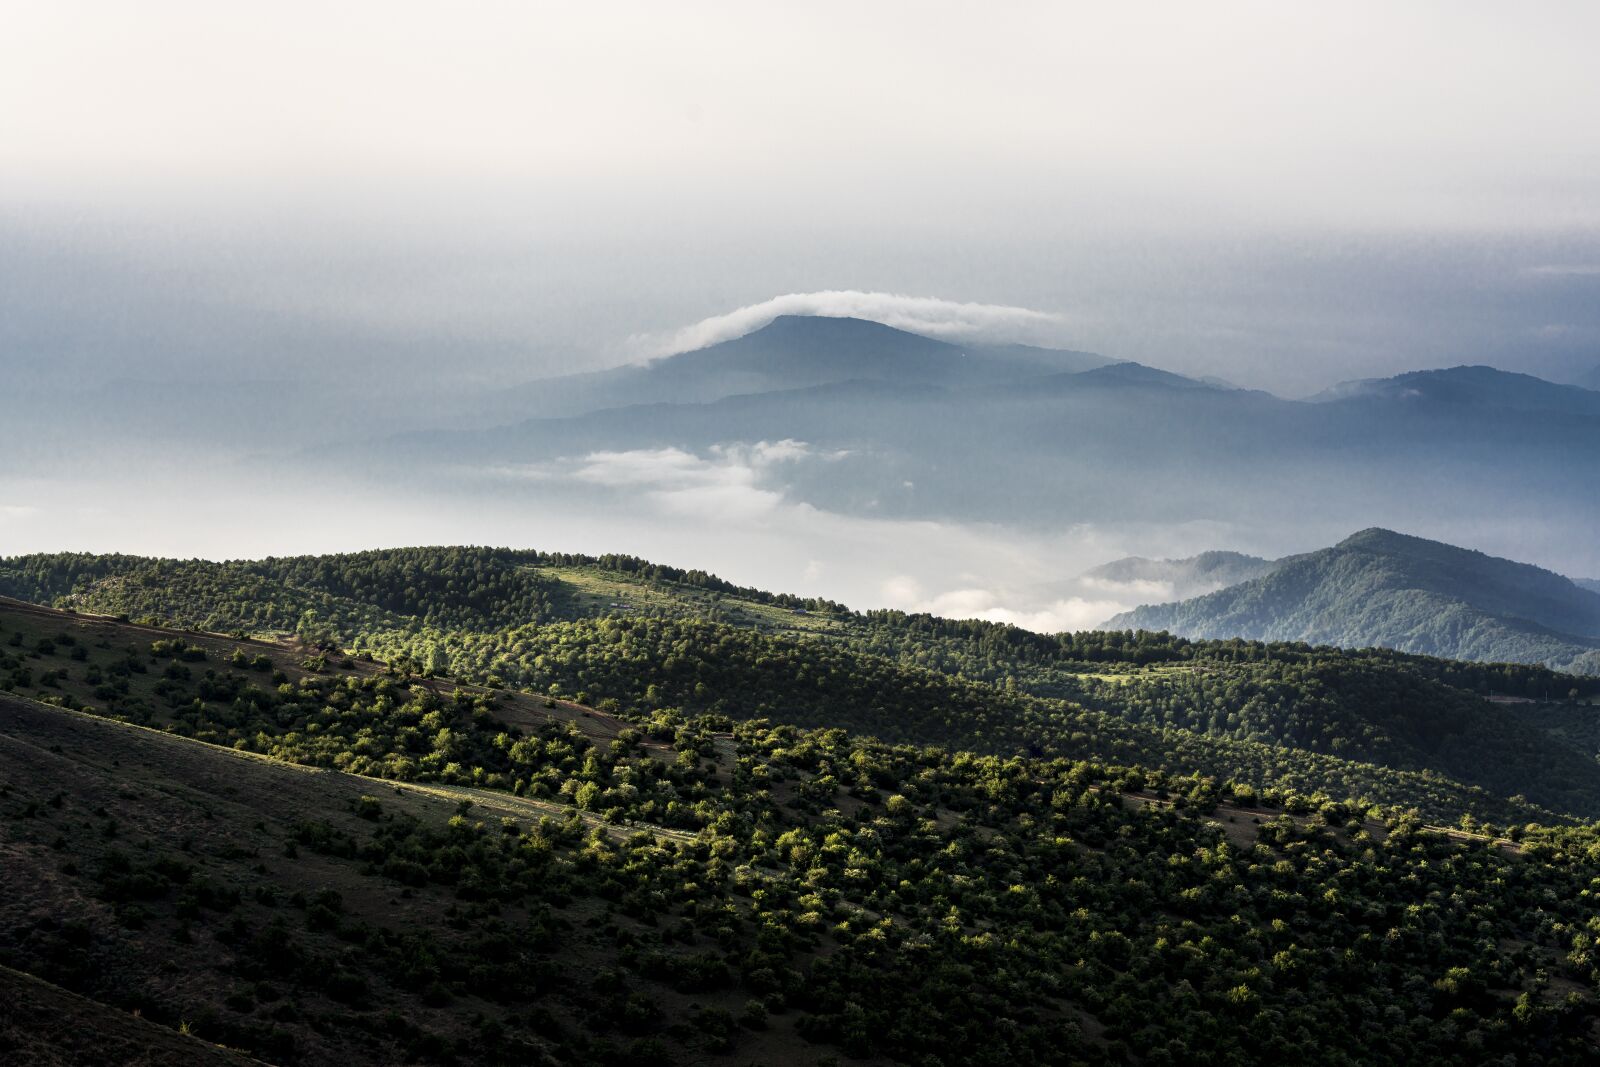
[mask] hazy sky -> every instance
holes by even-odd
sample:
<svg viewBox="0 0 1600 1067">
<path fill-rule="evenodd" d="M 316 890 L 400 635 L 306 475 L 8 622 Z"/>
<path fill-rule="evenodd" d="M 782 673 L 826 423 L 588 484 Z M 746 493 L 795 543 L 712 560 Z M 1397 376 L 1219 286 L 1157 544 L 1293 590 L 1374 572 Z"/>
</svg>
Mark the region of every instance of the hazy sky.
<svg viewBox="0 0 1600 1067">
<path fill-rule="evenodd" d="M 731 492 L 748 507 L 711 536 L 663 499 L 634 514 L 584 515 L 539 498 L 448 502 L 409 498 L 405 485 L 349 490 L 305 462 L 270 472 L 239 459 L 265 435 L 287 446 L 412 426 L 457 384 L 479 387 L 643 358 L 722 336 L 775 310 L 851 311 L 941 334 L 1053 343 L 1303 396 L 1339 380 L 1475 361 L 1568 378 L 1600 363 L 1600 65 L 1600 5 L 1475 3 L 810 3 L 12 2 L 0 18 L 0 408 L 38 424 L 0 456 L 0 552 L 80 547 L 220 556 L 453 540 L 638 552 L 774 587 L 1053 625 L 1080 625 L 1116 607 L 1048 584 L 1116 555 L 1236 547 L 1272 552 L 1308 549 L 1351 530 L 1137 529 L 1069 529 L 1046 538 L 1007 530 L 845 520 L 757 490 L 728 455 L 688 457 L 683 492 Z M 299 415 L 212 450 L 171 448 L 150 427 L 221 441 L 232 416 L 233 383 L 263 383 L 261 410 Z M 1565 532 L 1517 521 L 1474 542 L 1557 565 L 1591 565 Z"/>
<path fill-rule="evenodd" d="M 1600 124 L 1594 123 L 1600 8 L 1588 3 L 1102 4 L 766 4 L 66 3 L 10 4 L 0 39 L 0 341 L 17 367 L 256 375 L 438 372 L 522 377 L 638 357 L 637 341 L 785 294 L 848 289 L 1027 307 L 1055 317 L 1045 340 L 1299 393 L 1348 377 L 1475 359 L 1562 375 L 1600 360 Z"/>
<path fill-rule="evenodd" d="M 1600 137 L 1591 115 L 1600 14 L 1592 4 L 1414 3 L 1033 4 L 871 3 L 752 4 L 320 3 L 79 3 L 11 4 L 0 76 L 8 184 L 23 194 L 128 201 L 203 193 L 234 206 L 301 195 L 396 222 L 366 192 L 473 197 L 464 210 L 549 214 L 580 231 L 605 221 L 588 213 L 623 208 L 610 227 L 625 231 L 657 211 L 688 211 L 728 229 L 782 212 L 792 220 L 922 225 L 949 211 L 951 230 L 989 232 L 996 223 L 1087 222 L 1109 209 L 1124 224 L 1222 223 L 1370 227 L 1539 227 L 1595 223 Z"/>
</svg>

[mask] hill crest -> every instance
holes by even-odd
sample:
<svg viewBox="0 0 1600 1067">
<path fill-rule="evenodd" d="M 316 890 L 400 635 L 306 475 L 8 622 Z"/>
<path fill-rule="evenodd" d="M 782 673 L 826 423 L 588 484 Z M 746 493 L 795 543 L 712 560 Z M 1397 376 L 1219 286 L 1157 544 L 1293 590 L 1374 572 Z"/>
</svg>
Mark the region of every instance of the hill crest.
<svg viewBox="0 0 1600 1067">
<path fill-rule="evenodd" d="M 1173 603 L 1143 606 L 1111 619 L 1107 626 L 1168 631 L 1186 637 L 1305 641 L 1353 647 L 1376 646 L 1459 659 L 1537 662 L 1561 668 L 1600 673 L 1600 596 L 1547 569 L 1380 528 L 1368 528 L 1329 548 L 1280 560 L 1264 575 L 1207 595 Z"/>
</svg>

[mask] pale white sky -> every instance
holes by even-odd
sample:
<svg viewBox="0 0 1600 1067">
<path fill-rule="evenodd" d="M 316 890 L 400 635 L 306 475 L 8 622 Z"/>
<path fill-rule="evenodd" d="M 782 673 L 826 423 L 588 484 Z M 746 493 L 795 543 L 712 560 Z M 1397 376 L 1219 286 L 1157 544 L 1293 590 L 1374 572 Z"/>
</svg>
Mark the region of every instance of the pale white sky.
<svg viewBox="0 0 1600 1067">
<path fill-rule="evenodd" d="M 1085 222 L 1112 207 L 1123 223 L 1179 221 L 1200 210 L 1243 221 L 1361 226 L 1538 226 L 1600 223 L 1600 125 L 1592 121 L 1600 8 L 1591 3 L 926 3 L 416 3 L 51 2 L 8 3 L 0 49 L 0 130 L 6 189 L 23 198 L 133 198 L 205 191 L 223 200 L 285 185 L 356 208 L 370 182 L 416 197 L 489 194 L 485 209 L 568 195 L 594 211 L 624 199 L 643 211 L 681 201 L 723 217 L 764 216 L 776 202 L 866 219 L 953 205 L 1014 221 L 1069 197 L 1083 198 Z"/>
<path fill-rule="evenodd" d="M 218 374 L 237 364 L 270 375 L 448 367 L 452 374 L 526 378 L 631 358 L 630 338 L 670 336 L 693 323 L 788 294 L 848 290 L 1030 308 L 1061 324 L 1048 341 L 1299 394 L 1348 378 L 1471 360 L 1562 375 L 1600 361 L 1599 273 L 1537 274 L 1544 267 L 1600 267 L 1600 63 L 1600 4 L 1372 1 L 1340 3 L 730 3 L 104 2 L 11 0 L 0 25 L 0 358 L 38 366 Z"/>
</svg>

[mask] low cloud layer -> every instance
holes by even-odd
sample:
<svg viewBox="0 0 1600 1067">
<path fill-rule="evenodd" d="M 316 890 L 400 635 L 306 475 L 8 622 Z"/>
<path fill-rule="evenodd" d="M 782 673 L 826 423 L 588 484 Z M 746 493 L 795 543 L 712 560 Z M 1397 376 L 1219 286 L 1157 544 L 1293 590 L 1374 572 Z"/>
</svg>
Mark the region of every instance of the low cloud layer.
<svg viewBox="0 0 1600 1067">
<path fill-rule="evenodd" d="M 1111 599 L 1089 599 L 1079 596 L 1068 596 L 1042 602 L 1029 598 L 1009 598 L 994 590 L 971 587 L 931 593 L 918 581 L 910 576 L 900 575 L 883 582 L 880 592 L 886 606 L 912 612 L 924 612 L 937 616 L 958 619 L 973 619 L 1013 625 L 1040 632 L 1051 633 L 1095 628 L 1112 616 L 1131 607 L 1126 601 Z"/>
<path fill-rule="evenodd" d="M 576 460 L 561 460 L 505 471 L 523 479 L 584 485 L 615 491 L 674 515 L 712 517 L 723 521 L 754 519 L 774 512 L 786 500 L 777 479 L 781 468 L 804 461 L 831 461 L 844 457 L 845 452 L 819 452 L 804 442 L 788 439 L 772 442 L 740 443 L 712 446 L 705 457 L 677 447 L 595 452 Z"/>
<path fill-rule="evenodd" d="M 1012 306 L 943 300 L 938 298 L 851 290 L 833 290 L 786 294 L 698 322 L 668 334 L 641 334 L 630 338 L 630 345 L 646 359 L 699 349 L 751 333 L 784 315 L 861 318 L 932 337 L 1002 342 L 1044 339 L 1043 335 L 1065 320 L 1059 314 Z"/>
<path fill-rule="evenodd" d="M 640 490 L 663 509 L 678 514 L 746 518 L 770 514 L 784 502 L 782 491 L 767 484 L 782 466 L 820 457 L 804 442 L 787 440 L 713 447 L 705 458 L 677 448 L 594 453 L 572 475 L 578 481 L 615 488 Z"/>
<path fill-rule="evenodd" d="M 535 487 L 545 510 L 602 519 L 609 538 L 624 534 L 629 551 L 687 566 L 703 566 L 750 585 L 839 599 L 859 609 L 886 607 L 962 619 L 981 619 L 1044 632 L 1089 629 L 1138 604 L 1170 599 L 1171 583 L 1111 580 L 1084 575 L 1085 569 L 1133 551 L 1166 551 L 1228 543 L 1232 532 L 1206 524 L 1158 531 L 1079 525 L 1041 536 L 989 524 L 867 518 L 836 513 L 805 502 L 793 487 L 807 466 L 835 462 L 849 455 L 790 439 L 718 445 L 698 452 L 676 447 L 600 452 L 490 472 L 493 479 Z"/>
<path fill-rule="evenodd" d="M 94 481 L 48 482 L 0 474 L 0 529 L 8 553 L 67 550 L 120 551 L 187 558 L 253 558 L 413 544 L 492 544 L 591 553 L 620 552 L 687 568 L 702 568 L 746 586 L 831 598 L 859 609 L 889 607 L 1012 624 L 1043 632 L 1090 628 L 1139 603 L 1165 599 L 1158 583 L 1084 580 L 1085 570 L 1126 555 L 1182 556 L 1203 548 L 1241 546 L 1241 531 L 1222 524 L 1080 524 L 1028 531 L 1001 524 L 880 518 L 843 514 L 808 503 L 802 487 L 849 454 L 797 440 L 783 439 L 691 449 L 677 447 L 581 452 L 562 459 L 458 471 L 445 486 L 372 487 L 335 478 L 307 486 L 302 471 L 255 467 L 212 470 L 159 461 L 141 465 L 139 478 L 97 469 Z M 198 497 L 213 503 L 189 523 L 172 523 Z M 307 513 L 324 517 L 312 525 L 296 520 Z"/>
</svg>

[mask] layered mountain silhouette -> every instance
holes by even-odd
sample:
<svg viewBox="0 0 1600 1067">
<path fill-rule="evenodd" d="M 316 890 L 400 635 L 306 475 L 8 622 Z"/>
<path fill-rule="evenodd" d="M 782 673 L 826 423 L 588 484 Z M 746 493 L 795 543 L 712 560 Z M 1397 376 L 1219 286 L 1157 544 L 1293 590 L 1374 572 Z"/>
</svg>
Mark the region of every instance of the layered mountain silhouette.
<svg viewBox="0 0 1600 1067">
<path fill-rule="evenodd" d="M 1480 521 L 1487 501 L 1502 515 L 1534 515 L 1549 529 L 1587 530 L 1600 520 L 1600 393 L 1488 368 L 1455 368 L 1350 384 L 1311 402 L 1076 352 L 951 344 L 864 320 L 786 316 L 745 337 L 633 367 L 539 382 L 504 392 L 473 419 L 474 430 L 417 432 L 350 446 L 341 453 L 350 467 L 458 487 L 464 474 L 535 464 L 547 495 L 590 454 L 674 449 L 707 458 L 742 443 L 794 440 L 831 459 L 826 464 L 798 461 L 761 475 L 761 485 L 816 508 L 863 516 L 1033 525 L 1203 522 L 1319 540 L 1350 526 L 1350 515 L 1389 527 L 1468 528 Z"/>
<path fill-rule="evenodd" d="M 1212 593 L 1174 603 L 1140 607 L 1109 620 L 1108 627 L 1169 632 L 1195 638 L 1237 637 L 1359 647 L 1377 646 L 1459 659 L 1535 663 L 1600 674 L 1600 595 L 1548 570 L 1384 529 L 1367 529 L 1327 549 L 1275 561 L 1262 575 Z"/>
<path fill-rule="evenodd" d="M 508 393 L 507 402 L 518 406 L 523 416 L 570 414 L 642 404 L 711 402 L 725 397 L 820 387 L 854 381 L 944 387 L 1012 384 L 1056 373 L 1085 371 L 1111 362 L 1095 354 L 1014 344 L 955 344 L 903 331 L 876 322 L 846 317 L 780 316 L 764 327 L 734 339 L 637 365 L 535 381 Z"/>
</svg>

